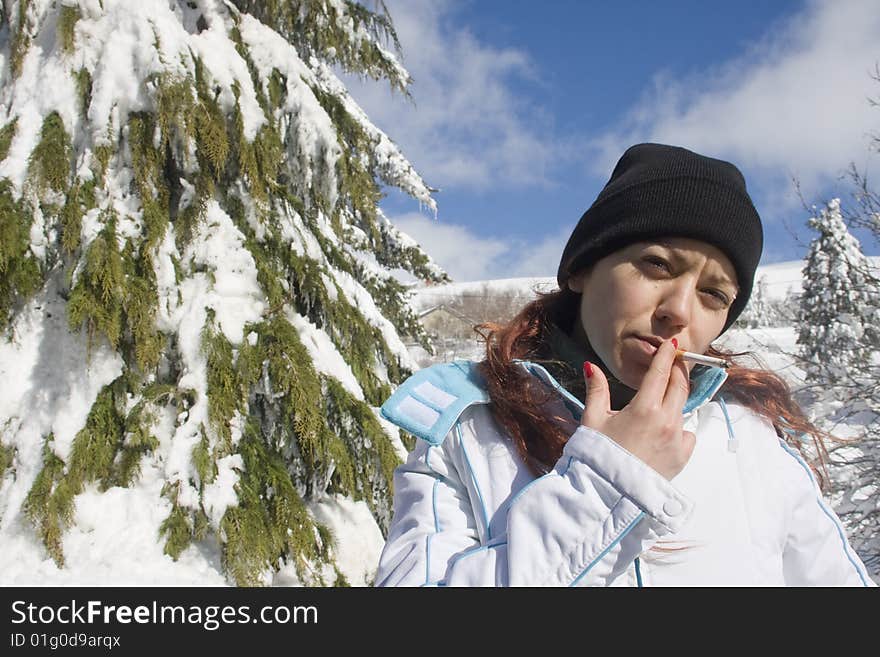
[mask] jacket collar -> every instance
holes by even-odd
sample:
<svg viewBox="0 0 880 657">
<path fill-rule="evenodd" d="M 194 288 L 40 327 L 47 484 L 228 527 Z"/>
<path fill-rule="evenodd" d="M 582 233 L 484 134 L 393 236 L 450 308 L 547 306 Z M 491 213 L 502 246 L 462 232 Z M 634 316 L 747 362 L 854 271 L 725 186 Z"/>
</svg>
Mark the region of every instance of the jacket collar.
<svg viewBox="0 0 880 657">
<path fill-rule="evenodd" d="M 723 368 L 712 367 L 697 365 L 692 370 L 690 380 L 690 394 L 683 408 L 683 414 L 686 416 L 697 410 L 712 400 L 727 378 L 728 374 Z M 560 392 L 568 404 L 579 414 L 584 410 L 584 403 L 569 393 L 543 366 L 527 361 L 519 361 L 526 370 L 545 381 Z"/>
</svg>

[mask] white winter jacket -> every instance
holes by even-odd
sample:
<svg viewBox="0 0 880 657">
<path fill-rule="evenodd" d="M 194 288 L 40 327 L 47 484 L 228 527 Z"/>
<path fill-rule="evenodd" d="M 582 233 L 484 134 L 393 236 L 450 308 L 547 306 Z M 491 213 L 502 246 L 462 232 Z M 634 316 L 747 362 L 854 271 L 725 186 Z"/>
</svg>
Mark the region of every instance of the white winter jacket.
<svg viewBox="0 0 880 657">
<path fill-rule="evenodd" d="M 708 368 L 692 380 L 692 391 L 685 408 L 685 428 L 696 434 L 695 450 L 685 468 L 669 481 L 604 434 L 578 425 L 584 405 L 568 393 L 540 366 L 523 362 L 524 367 L 560 390 L 572 416 L 573 433 L 551 473 L 535 478 L 492 417 L 475 363 L 459 361 L 422 370 L 406 381 L 382 407 L 383 415 L 419 438 L 406 463 L 395 471 L 394 515 L 375 580 L 378 586 L 556 586 L 841 585 L 876 586 L 848 542 L 840 521 L 822 497 L 810 470 L 797 453 L 778 437 L 769 423 L 740 405 L 711 400 L 726 378 L 724 370 Z"/>
</svg>

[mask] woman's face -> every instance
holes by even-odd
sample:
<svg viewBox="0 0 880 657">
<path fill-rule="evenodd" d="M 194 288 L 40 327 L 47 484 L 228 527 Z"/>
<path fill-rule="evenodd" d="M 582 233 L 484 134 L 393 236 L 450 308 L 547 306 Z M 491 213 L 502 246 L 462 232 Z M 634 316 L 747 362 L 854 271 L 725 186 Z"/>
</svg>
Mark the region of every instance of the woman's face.
<svg viewBox="0 0 880 657">
<path fill-rule="evenodd" d="M 638 389 L 660 342 L 676 338 L 680 349 L 702 354 L 720 333 L 726 321 L 730 305 L 738 292 L 736 273 L 731 262 L 718 248 L 697 240 L 686 238 L 669 238 L 629 245 L 599 260 L 590 268 L 571 277 L 568 282 L 569 288 L 582 294 L 579 313 L 572 337 L 587 341 L 612 375 L 630 388 Z"/>
</svg>

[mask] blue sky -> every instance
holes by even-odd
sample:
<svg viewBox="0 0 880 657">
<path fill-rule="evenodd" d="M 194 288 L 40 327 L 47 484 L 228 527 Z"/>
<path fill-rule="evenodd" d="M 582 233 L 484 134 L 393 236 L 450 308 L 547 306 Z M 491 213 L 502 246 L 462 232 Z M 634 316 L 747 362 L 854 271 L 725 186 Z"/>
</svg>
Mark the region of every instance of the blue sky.
<svg viewBox="0 0 880 657">
<path fill-rule="evenodd" d="M 804 225 L 807 215 L 792 179 L 797 179 L 808 205 L 851 193 L 841 176 L 851 162 L 874 173 L 879 155 L 870 152 L 870 134 L 880 134 L 880 110 L 867 100 L 880 98 L 880 83 L 871 77 L 880 63 L 880 5 L 874 0 L 827 0 L 619 2 L 486 0 L 386 0 L 402 44 L 403 62 L 414 78 L 411 103 L 382 84 L 350 80 L 352 93 L 379 127 L 398 143 L 430 186 L 439 188 L 437 217 L 393 190 L 381 205 L 391 220 L 416 239 L 457 280 L 554 275 L 567 235 L 606 181 L 618 157 L 632 142 L 657 141 L 676 144 L 738 164 L 766 227 L 763 265 L 803 257 L 811 235 Z M 867 253 L 879 253 L 871 238 L 859 234 Z"/>
</svg>

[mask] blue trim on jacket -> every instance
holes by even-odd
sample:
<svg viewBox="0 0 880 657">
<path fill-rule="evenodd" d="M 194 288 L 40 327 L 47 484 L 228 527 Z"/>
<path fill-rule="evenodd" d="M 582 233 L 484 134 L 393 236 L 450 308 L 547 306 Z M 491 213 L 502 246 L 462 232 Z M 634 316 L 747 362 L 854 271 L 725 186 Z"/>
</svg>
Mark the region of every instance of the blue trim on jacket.
<svg viewBox="0 0 880 657">
<path fill-rule="evenodd" d="M 738 448 L 738 441 L 735 435 L 725 400 L 721 397 L 719 397 L 719 402 L 726 422 L 728 433 L 728 451 L 736 452 Z"/>
<path fill-rule="evenodd" d="M 486 529 L 487 539 L 491 540 L 492 537 L 489 517 L 483 495 L 477 479 L 466 448 L 462 436 L 460 424 L 455 425 L 463 454 L 476 490 L 482 511 L 483 516 Z"/>
<path fill-rule="evenodd" d="M 837 531 L 845 555 L 856 571 L 864 587 L 870 586 L 866 580 L 867 575 L 859 565 L 858 561 L 854 560 L 850 552 L 847 548 L 847 542 L 843 528 L 834 515 L 825 504 L 821 496 L 817 495 L 816 501 L 825 515 L 829 518 Z M 785 451 L 797 461 L 800 466 L 804 469 L 815 489 L 817 489 L 816 481 L 811 470 L 798 453 L 793 450 L 784 440 L 780 439 L 780 444 Z"/>
<path fill-rule="evenodd" d="M 568 586 L 572 587 L 576 586 L 579 581 L 611 550 L 644 518 L 645 512 L 640 512 L 614 541 L 607 546 Z"/>
</svg>

